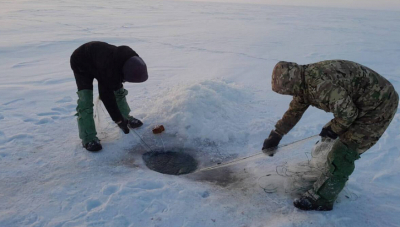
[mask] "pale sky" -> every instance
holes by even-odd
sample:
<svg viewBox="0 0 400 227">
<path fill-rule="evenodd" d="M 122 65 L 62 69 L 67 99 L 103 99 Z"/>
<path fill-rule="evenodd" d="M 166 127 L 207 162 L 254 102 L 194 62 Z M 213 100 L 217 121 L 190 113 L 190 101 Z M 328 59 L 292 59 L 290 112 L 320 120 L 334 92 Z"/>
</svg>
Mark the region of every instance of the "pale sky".
<svg viewBox="0 0 400 227">
<path fill-rule="evenodd" d="M 280 5 L 284 5 L 305 6 L 331 7 L 349 8 L 370 9 L 396 10 L 396 11 L 400 10 L 400 0 L 183 0 L 186 1 L 199 1 L 220 2 L 224 2 L 247 3 L 267 4 Z"/>
</svg>

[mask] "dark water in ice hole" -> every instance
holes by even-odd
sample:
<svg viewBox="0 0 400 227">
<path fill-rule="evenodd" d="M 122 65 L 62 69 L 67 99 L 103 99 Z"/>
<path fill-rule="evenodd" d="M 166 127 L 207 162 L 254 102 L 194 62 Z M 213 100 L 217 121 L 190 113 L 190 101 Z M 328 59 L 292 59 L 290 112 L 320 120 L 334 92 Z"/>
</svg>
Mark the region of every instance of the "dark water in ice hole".
<svg viewBox="0 0 400 227">
<path fill-rule="evenodd" d="M 198 164 L 196 160 L 190 155 L 183 152 L 165 151 L 156 151 L 152 152 L 148 152 L 143 154 L 142 158 L 148 168 L 154 171 L 165 174 L 174 175 L 180 175 L 192 173 L 197 170 Z"/>
</svg>

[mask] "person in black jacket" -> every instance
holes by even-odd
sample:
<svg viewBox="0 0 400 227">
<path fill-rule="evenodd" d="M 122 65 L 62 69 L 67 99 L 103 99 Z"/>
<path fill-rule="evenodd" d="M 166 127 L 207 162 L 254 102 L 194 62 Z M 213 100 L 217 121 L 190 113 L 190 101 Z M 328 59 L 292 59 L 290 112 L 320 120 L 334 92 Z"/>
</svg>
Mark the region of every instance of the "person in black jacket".
<svg viewBox="0 0 400 227">
<path fill-rule="evenodd" d="M 129 133 L 129 127 L 133 129 L 144 125 L 141 121 L 129 115 L 130 109 L 126 99 L 128 91 L 124 89 L 122 83 L 126 82 L 139 83 L 146 81 L 148 78 L 147 67 L 145 63 L 134 50 L 127 46 L 115 46 L 104 42 L 95 41 L 84 44 L 74 51 L 70 58 L 70 62 L 76 81 L 78 89 L 78 101 L 77 112 L 79 132 L 79 136 L 82 141 L 82 145 L 89 151 L 98 151 L 102 149 L 95 127 L 93 115 L 93 80 L 97 79 L 100 98 L 104 104 L 113 121 L 120 127 L 125 134 Z"/>
</svg>

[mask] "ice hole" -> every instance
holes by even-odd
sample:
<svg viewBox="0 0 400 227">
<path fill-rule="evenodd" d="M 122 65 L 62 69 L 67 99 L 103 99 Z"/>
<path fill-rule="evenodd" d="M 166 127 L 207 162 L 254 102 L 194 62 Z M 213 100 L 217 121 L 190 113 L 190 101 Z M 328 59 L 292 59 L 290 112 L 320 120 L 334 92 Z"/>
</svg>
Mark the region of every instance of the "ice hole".
<svg viewBox="0 0 400 227">
<path fill-rule="evenodd" d="M 148 168 L 154 171 L 165 174 L 174 175 L 179 175 L 188 174 L 194 172 L 197 168 L 197 162 L 192 156 L 188 154 L 183 152 L 165 151 L 154 151 L 152 152 L 148 152 L 143 154 L 142 158 Z"/>
</svg>

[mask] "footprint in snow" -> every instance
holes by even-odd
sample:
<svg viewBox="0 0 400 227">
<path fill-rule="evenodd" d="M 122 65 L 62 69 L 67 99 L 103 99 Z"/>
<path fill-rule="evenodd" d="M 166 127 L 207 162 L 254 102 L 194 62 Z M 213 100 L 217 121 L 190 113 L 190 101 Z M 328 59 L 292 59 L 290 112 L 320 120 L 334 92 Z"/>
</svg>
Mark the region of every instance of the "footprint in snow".
<svg viewBox="0 0 400 227">
<path fill-rule="evenodd" d="M 23 217 L 22 218 L 22 219 L 17 222 L 21 223 L 21 226 L 33 226 L 39 219 L 39 217 L 34 212 L 30 212 L 30 213 Z"/>
<path fill-rule="evenodd" d="M 41 116 L 47 116 L 54 120 L 60 119 L 62 117 L 59 115 L 62 115 L 58 112 L 42 112 L 44 113 L 39 113 L 36 115 Z"/>
<path fill-rule="evenodd" d="M 29 139 L 34 139 L 34 137 L 32 135 L 28 134 L 18 134 L 13 136 L 9 138 L 8 138 L 7 142 L 10 142 L 15 140 L 18 141 Z"/>
<path fill-rule="evenodd" d="M 37 125 L 41 125 L 51 123 L 55 121 L 51 118 L 43 118 L 39 120 L 36 124 Z"/>
<path fill-rule="evenodd" d="M 208 198 L 210 195 L 211 194 L 207 191 L 203 191 L 205 192 L 201 193 L 201 197 L 204 198 Z"/>
<path fill-rule="evenodd" d="M 89 212 L 94 209 L 102 205 L 102 202 L 98 200 L 94 199 L 90 199 L 86 201 L 86 208 L 87 212 Z"/>
<path fill-rule="evenodd" d="M 163 213 L 168 211 L 168 206 L 163 203 L 159 201 L 153 201 L 144 211 L 144 212 L 151 214 Z"/>
<path fill-rule="evenodd" d="M 138 180 L 138 182 L 130 182 L 126 184 L 123 188 L 118 191 L 118 195 L 122 195 L 120 196 L 126 195 L 130 195 L 144 190 L 148 191 L 160 189 L 164 187 L 164 184 L 157 182 L 146 181 L 142 181 Z"/>
<path fill-rule="evenodd" d="M 6 138 L 7 139 L 5 135 L 1 130 L 0 133 L 0 145 L 6 142 Z"/>
<path fill-rule="evenodd" d="M 61 79 L 48 79 L 43 81 L 42 84 L 46 85 L 50 85 L 61 84 L 73 81 L 75 79 L 71 78 L 65 78 Z"/>
<path fill-rule="evenodd" d="M 54 107 L 56 108 L 52 108 L 51 110 L 60 113 L 58 114 L 62 113 L 66 113 L 65 114 L 70 112 L 71 111 L 66 108 L 62 107 Z"/>
<path fill-rule="evenodd" d="M 138 181 L 136 182 L 131 182 L 127 184 L 126 183 L 126 187 L 130 188 L 141 189 L 152 190 L 159 189 L 164 187 L 164 184 L 159 182 L 147 181 Z"/>
<path fill-rule="evenodd" d="M 34 60 L 32 61 L 26 61 L 17 63 L 11 66 L 11 68 L 18 68 L 30 66 L 37 64 L 38 63 L 42 61 L 40 60 Z"/>
<path fill-rule="evenodd" d="M 69 96 L 67 96 L 55 102 L 58 103 L 65 103 L 73 101 L 71 100 L 73 99 Z"/>
<path fill-rule="evenodd" d="M 77 106 L 76 104 L 69 104 L 64 107 L 65 108 L 75 110 Z"/>
<path fill-rule="evenodd" d="M 26 100 L 23 98 L 18 98 L 20 99 L 16 99 L 3 104 L 5 106 L 12 104 L 16 102 Z"/>
<path fill-rule="evenodd" d="M 49 116 L 60 115 L 60 113 L 58 112 L 42 112 L 44 113 L 39 113 L 36 115 L 41 116 Z"/>
<path fill-rule="evenodd" d="M 3 158 L 4 158 L 8 156 L 8 154 L 4 152 L 0 152 L 0 161 L 2 157 Z"/>
<path fill-rule="evenodd" d="M 42 158 L 37 159 L 35 162 L 34 162 L 36 166 L 41 167 L 45 166 L 47 164 L 46 160 L 45 162 Z"/>
<path fill-rule="evenodd" d="M 22 121 L 27 122 L 32 122 L 36 123 L 38 120 L 33 118 L 27 118 Z"/>
<path fill-rule="evenodd" d="M 108 195 L 108 196 L 113 194 L 117 192 L 118 191 L 120 187 L 117 185 L 106 185 L 108 186 L 104 186 L 102 190 L 103 195 Z"/>
</svg>

